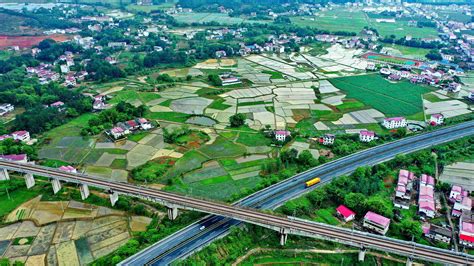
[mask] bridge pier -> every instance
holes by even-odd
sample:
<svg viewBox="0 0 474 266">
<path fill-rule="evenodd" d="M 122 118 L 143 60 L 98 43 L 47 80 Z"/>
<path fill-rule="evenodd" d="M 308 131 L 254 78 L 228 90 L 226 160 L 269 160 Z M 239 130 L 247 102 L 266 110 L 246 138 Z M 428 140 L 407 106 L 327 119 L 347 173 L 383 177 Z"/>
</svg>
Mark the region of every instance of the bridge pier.
<svg viewBox="0 0 474 266">
<path fill-rule="evenodd" d="M 288 237 L 288 234 L 284 228 L 280 229 L 280 245 L 283 246 L 285 245 Z"/>
<path fill-rule="evenodd" d="M 117 192 L 112 191 L 108 192 L 110 193 L 109 195 L 112 207 L 113 206 L 114 206 L 118 200 L 119 196 Z"/>
<path fill-rule="evenodd" d="M 32 188 L 35 184 L 35 180 L 33 176 L 33 174 L 27 173 L 24 178 L 25 178 L 26 185 L 27 189 L 28 189 Z"/>
<path fill-rule="evenodd" d="M 52 178 L 51 180 L 54 194 L 55 194 L 61 190 L 61 184 L 60 180 L 56 178 Z"/>
<path fill-rule="evenodd" d="M 358 256 L 358 260 L 361 262 L 363 262 L 365 259 L 366 249 L 363 247 L 362 247 L 359 252 Z"/>
<path fill-rule="evenodd" d="M 0 181 L 10 180 L 8 171 L 6 170 L 8 169 L 0 169 Z"/>
<path fill-rule="evenodd" d="M 406 266 L 412 266 L 413 262 L 411 258 L 409 256 L 407 259 Z"/>
<path fill-rule="evenodd" d="M 174 220 L 177 218 L 178 214 L 178 208 L 175 206 L 170 206 L 172 207 L 168 207 L 168 218 L 173 221 Z"/>
<path fill-rule="evenodd" d="M 90 192 L 87 184 L 80 184 L 80 188 L 81 196 L 82 200 L 85 200 L 90 194 Z"/>
</svg>

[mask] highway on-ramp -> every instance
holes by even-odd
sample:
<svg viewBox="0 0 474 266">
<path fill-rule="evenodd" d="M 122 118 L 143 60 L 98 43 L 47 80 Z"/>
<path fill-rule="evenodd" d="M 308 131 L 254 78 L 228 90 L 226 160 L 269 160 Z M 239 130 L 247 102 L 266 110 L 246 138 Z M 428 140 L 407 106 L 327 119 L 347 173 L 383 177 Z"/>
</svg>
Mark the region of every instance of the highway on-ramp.
<svg viewBox="0 0 474 266">
<path fill-rule="evenodd" d="M 335 177 L 350 173 L 358 167 L 377 164 L 391 159 L 400 154 L 406 154 L 436 145 L 444 143 L 474 134 L 474 120 L 453 126 L 439 129 L 375 147 L 338 159 L 306 171 L 251 195 L 235 203 L 236 205 L 261 209 L 274 209 L 289 200 L 308 192 L 318 186 L 306 188 L 304 182 L 316 176 L 321 177 L 322 181 L 319 186 L 331 181 Z M 243 223 L 233 219 L 213 215 L 209 215 L 197 222 L 175 233 L 127 259 L 121 262 L 121 265 L 166 265 L 180 258 L 184 258 L 193 252 L 202 248 L 216 239 L 223 237 L 229 233 L 231 227 Z M 205 226 L 204 230 L 200 229 Z"/>
</svg>

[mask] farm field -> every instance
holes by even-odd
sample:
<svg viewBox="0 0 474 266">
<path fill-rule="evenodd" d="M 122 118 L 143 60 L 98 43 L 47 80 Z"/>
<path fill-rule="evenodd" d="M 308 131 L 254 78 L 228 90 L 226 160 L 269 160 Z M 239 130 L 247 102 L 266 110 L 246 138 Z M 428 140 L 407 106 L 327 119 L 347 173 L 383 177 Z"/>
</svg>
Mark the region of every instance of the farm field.
<svg viewBox="0 0 474 266">
<path fill-rule="evenodd" d="M 364 76 L 357 76 L 331 79 L 330 81 L 334 86 L 347 93 L 348 98 L 354 98 L 363 103 L 374 108 L 388 116 L 407 116 L 422 112 L 422 104 L 421 95 L 431 91 L 429 88 L 411 84 L 405 81 L 394 83 L 388 81 L 377 75 L 366 75 Z"/>
<path fill-rule="evenodd" d="M 71 38 L 65 35 L 55 35 L 33 36 L 14 36 L 0 35 L 0 49 L 12 46 L 18 46 L 21 48 L 31 47 L 41 42 L 42 40 L 47 39 L 54 39 L 55 41 L 62 42 Z"/>
<path fill-rule="evenodd" d="M 129 5 L 127 6 L 127 10 L 130 11 L 144 12 L 149 13 L 153 11 L 160 10 L 165 10 L 171 8 L 172 8 L 176 5 L 173 3 L 162 3 L 164 4 L 156 5 L 148 5 L 144 6 L 140 5 L 133 5 L 135 4 Z"/>
<path fill-rule="evenodd" d="M 332 10 L 321 12 L 317 16 L 313 17 L 294 17 L 290 18 L 293 23 L 299 26 L 306 26 L 313 27 L 324 30 L 333 31 L 331 32 L 339 31 L 358 32 L 366 26 L 368 26 L 368 23 L 365 17 L 364 12 L 357 10 L 353 10 L 341 9 L 339 10 Z"/>
<path fill-rule="evenodd" d="M 435 37 L 437 36 L 437 32 L 435 28 L 420 28 L 408 25 L 408 21 L 396 20 L 394 23 L 378 22 L 374 19 L 370 18 L 360 9 L 338 9 L 336 10 L 329 10 L 318 13 L 318 16 L 294 17 L 290 18 L 293 24 L 305 27 L 307 26 L 329 31 L 334 32 L 339 31 L 343 31 L 359 33 L 365 26 L 376 28 L 382 37 L 394 34 L 398 38 L 405 37 L 406 35 L 410 35 L 415 38 Z"/>
<path fill-rule="evenodd" d="M 217 22 L 229 25 L 234 24 L 239 24 L 244 22 L 249 23 L 265 23 L 265 21 L 251 20 L 246 19 L 238 17 L 231 17 L 226 14 L 218 13 L 206 13 L 183 13 L 172 15 L 178 22 L 189 23 L 200 23 L 213 22 Z"/>
</svg>

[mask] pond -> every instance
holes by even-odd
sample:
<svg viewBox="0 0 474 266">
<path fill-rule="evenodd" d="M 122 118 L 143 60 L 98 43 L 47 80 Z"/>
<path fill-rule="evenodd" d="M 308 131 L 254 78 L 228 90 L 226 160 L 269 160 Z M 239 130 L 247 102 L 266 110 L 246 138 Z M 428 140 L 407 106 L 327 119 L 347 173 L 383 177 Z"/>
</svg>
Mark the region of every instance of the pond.
<svg viewBox="0 0 474 266">
<path fill-rule="evenodd" d="M 186 123 L 198 125 L 205 126 L 212 126 L 216 124 L 216 121 L 208 117 L 204 116 L 192 116 L 194 117 L 190 117 L 187 121 L 186 119 Z"/>
</svg>

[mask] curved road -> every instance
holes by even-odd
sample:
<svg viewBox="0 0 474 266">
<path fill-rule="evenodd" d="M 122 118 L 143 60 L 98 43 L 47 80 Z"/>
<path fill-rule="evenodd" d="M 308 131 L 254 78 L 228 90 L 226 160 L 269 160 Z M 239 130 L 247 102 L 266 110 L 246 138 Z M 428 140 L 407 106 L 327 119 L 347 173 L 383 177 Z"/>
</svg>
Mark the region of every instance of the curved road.
<svg viewBox="0 0 474 266">
<path fill-rule="evenodd" d="M 235 203 L 239 206 L 261 209 L 274 209 L 291 199 L 300 196 L 325 183 L 330 182 L 333 178 L 350 173 L 360 166 L 373 165 L 392 159 L 397 155 L 409 153 L 474 134 L 474 121 L 464 122 L 464 123 L 409 137 L 362 151 L 330 162 L 296 175 L 290 178 L 251 195 Z M 228 234 L 231 227 L 243 223 L 236 220 L 214 215 L 210 215 L 151 246 L 120 263 L 122 265 L 166 265 L 178 259 L 184 258 L 193 252 L 200 249 L 215 240 Z M 316 176 L 321 177 L 322 182 L 316 186 L 305 188 L 304 182 Z M 200 230 L 201 226 L 205 226 L 205 230 Z"/>
</svg>

